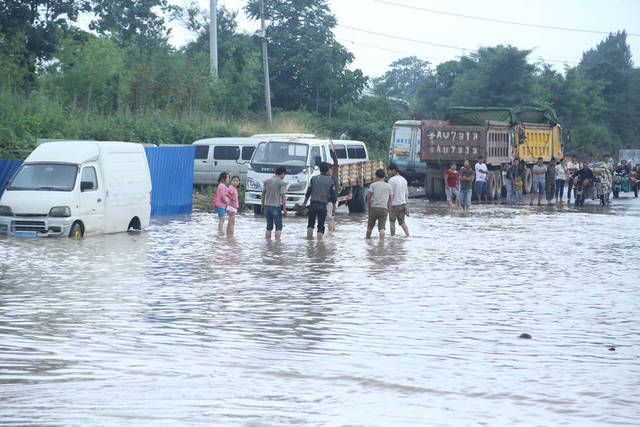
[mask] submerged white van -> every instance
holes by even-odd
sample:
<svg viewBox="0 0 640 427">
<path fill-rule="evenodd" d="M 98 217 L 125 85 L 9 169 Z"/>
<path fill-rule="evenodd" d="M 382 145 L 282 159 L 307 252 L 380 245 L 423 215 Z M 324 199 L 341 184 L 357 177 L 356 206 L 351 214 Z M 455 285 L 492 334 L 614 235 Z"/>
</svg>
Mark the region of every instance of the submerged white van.
<svg viewBox="0 0 640 427">
<path fill-rule="evenodd" d="M 334 163 L 330 154 L 331 144 L 330 140 L 325 140 L 306 138 L 276 138 L 260 142 L 256 148 L 250 163 L 247 175 L 245 198 L 245 205 L 254 207 L 254 212 L 260 213 L 262 188 L 264 181 L 272 177 L 278 167 L 284 166 L 287 170 L 284 182 L 288 185 L 286 197 L 287 209 L 292 209 L 303 202 L 307 188 L 312 177 L 319 174 L 319 163 L 324 162 Z M 358 161 L 369 160 L 368 153 L 365 143 L 358 141 L 343 141 L 334 141 L 339 165 Z M 353 154 L 351 159 L 349 153 Z"/>
<path fill-rule="evenodd" d="M 195 145 L 194 172 L 194 177 L 193 181 L 194 185 L 211 185 L 216 184 L 220 173 L 227 172 L 232 176 L 237 174 L 243 182 L 246 178 L 247 166 L 259 141 L 252 138 L 208 138 L 196 141 L 191 145 Z"/>
<path fill-rule="evenodd" d="M 151 181 L 145 150 L 140 144 L 121 142 L 65 141 L 47 143 L 36 148 L 28 157 L 9 183 L 0 201 L 0 233 L 29 236 L 66 236 L 79 238 L 86 234 L 123 232 L 131 229 L 140 230 L 149 225 L 151 205 Z"/>
</svg>

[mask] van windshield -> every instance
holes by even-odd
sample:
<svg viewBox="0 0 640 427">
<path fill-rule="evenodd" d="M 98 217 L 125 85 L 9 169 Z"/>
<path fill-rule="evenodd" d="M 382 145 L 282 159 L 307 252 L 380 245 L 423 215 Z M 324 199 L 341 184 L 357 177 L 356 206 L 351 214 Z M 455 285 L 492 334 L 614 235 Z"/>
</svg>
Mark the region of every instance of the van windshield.
<svg viewBox="0 0 640 427">
<path fill-rule="evenodd" d="M 15 190 L 56 191 L 70 191 L 74 189 L 78 169 L 78 165 L 48 163 L 35 163 L 31 164 L 23 164 L 20 169 L 7 188 L 8 191 Z"/>
<path fill-rule="evenodd" d="M 260 143 L 253 154 L 252 164 L 263 164 L 289 166 L 305 166 L 307 163 L 308 145 L 297 143 L 269 141 Z"/>
</svg>

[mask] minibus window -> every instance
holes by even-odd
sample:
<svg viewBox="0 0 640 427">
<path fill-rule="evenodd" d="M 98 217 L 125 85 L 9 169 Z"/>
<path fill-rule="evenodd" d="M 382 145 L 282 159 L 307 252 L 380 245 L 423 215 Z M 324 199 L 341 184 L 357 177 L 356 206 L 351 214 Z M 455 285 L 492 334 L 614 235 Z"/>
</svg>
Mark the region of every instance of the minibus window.
<svg viewBox="0 0 640 427">
<path fill-rule="evenodd" d="M 337 144 L 334 146 L 336 154 L 339 160 L 340 159 L 345 159 L 347 158 L 347 154 L 346 147 L 343 145 Z"/>
<path fill-rule="evenodd" d="M 207 159 L 208 157 L 209 146 L 207 145 L 200 145 L 195 147 L 195 159 Z"/>
<path fill-rule="evenodd" d="M 255 150 L 255 147 L 251 146 L 246 146 L 242 148 L 242 160 L 251 160 L 252 155 Z"/>
<path fill-rule="evenodd" d="M 366 152 L 363 146 L 348 146 L 348 154 L 350 159 L 365 159 L 366 157 Z"/>
<path fill-rule="evenodd" d="M 237 160 L 239 156 L 239 151 L 240 151 L 238 146 L 215 146 L 214 151 L 214 159 L 219 160 Z"/>
</svg>

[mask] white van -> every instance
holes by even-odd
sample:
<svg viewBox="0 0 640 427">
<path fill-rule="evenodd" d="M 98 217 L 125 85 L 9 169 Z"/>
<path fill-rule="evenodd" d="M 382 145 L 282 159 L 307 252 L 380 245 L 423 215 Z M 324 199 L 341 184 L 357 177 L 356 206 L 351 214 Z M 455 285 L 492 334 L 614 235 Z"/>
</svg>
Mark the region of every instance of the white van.
<svg viewBox="0 0 640 427">
<path fill-rule="evenodd" d="M 148 164 L 144 148 L 139 144 L 121 142 L 66 141 L 46 143 L 36 148 L 28 157 L 9 183 L 0 201 L 0 233 L 31 236 L 66 236 L 79 238 L 86 234 L 123 232 L 131 229 L 140 230 L 149 225 L 151 205 L 151 182 Z"/>
<path fill-rule="evenodd" d="M 259 141 L 252 138 L 209 138 L 196 141 L 191 145 L 195 145 L 194 172 L 193 185 L 216 185 L 220 172 L 228 172 L 231 176 L 236 175 L 240 176 L 241 181 L 245 181 L 246 177 L 248 164 L 252 156 L 254 150 Z"/>
<path fill-rule="evenodd" d="M 263 183 L 274 175 L 276 169 L 282 165 L 286 168 L 285 182 L 287 186 L 286 200 L 288 209 L 292 209 L 303 202 L 307 188 L 312 177 L 319 174 L 319 162 L 333 163 L 330 153 L 331 142 L 327 140 L 300 138 L 291 138 L 289 139 L 273 139 L 260 142 L 257 147 L 250 162 L 247 177 L 245 197 L 245 205 L 254 207 L 254 212 L 259 213 L 261 206 L 261 196 Z M 356 161 L 369 160 L 368 153 L 365 144 L 359 141 L 334 141 L 339 164 L 344 164 Z M 346 157 L 340 159 L 339 148 L 345 145 Z M 349 159 L 349 150 L 351 146 L 353 157 Z"/>
</svg>

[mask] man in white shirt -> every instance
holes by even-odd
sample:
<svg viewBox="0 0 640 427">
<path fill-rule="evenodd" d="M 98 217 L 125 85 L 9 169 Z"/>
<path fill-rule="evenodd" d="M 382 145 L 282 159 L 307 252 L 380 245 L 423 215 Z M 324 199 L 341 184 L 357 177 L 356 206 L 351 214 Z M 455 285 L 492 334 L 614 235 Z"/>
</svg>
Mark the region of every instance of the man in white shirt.
<svg viewBox="0 0 640 427">
<path fill-rule="evenodd" d="M 395 221 L 397 220 L 398 224 L 403 230 L 406 236 L 409 236 L 408 228 L 405 222 L 405 215 L 407 211 L 408 195 L 408 185 L 406 179 L 399 174 L 396 164 L 391 164 L 388 168 L 388 172 L 391 177 L 388 182 L 392 187 L 392 192 L 393 192 L 391 209 L 389 215 L 391 237 L 395 235 Z"/>
<path fill-rule="evenodd" d="M 475 167 L 475 172 L 476 190 L 478 201 L 478 203 L 481 203 L 483 194 L 487 203 L 488 203 L 488 184 L 487 182 L 488 172 L 486 164 L 484 162 L 484 157 L 480 156 L 477 160 Z"/>
<path fill-rule="evenodd" d="M 576 156 L 574 154 L 571 158 L 567 164 L 567 168 L 569 176 L 567 194 L 567 201 L 569 204 L 571 197 L 571 191 L 573 187 L 573 175 L 578 172 L 582 168 Z"/>
</svg>

